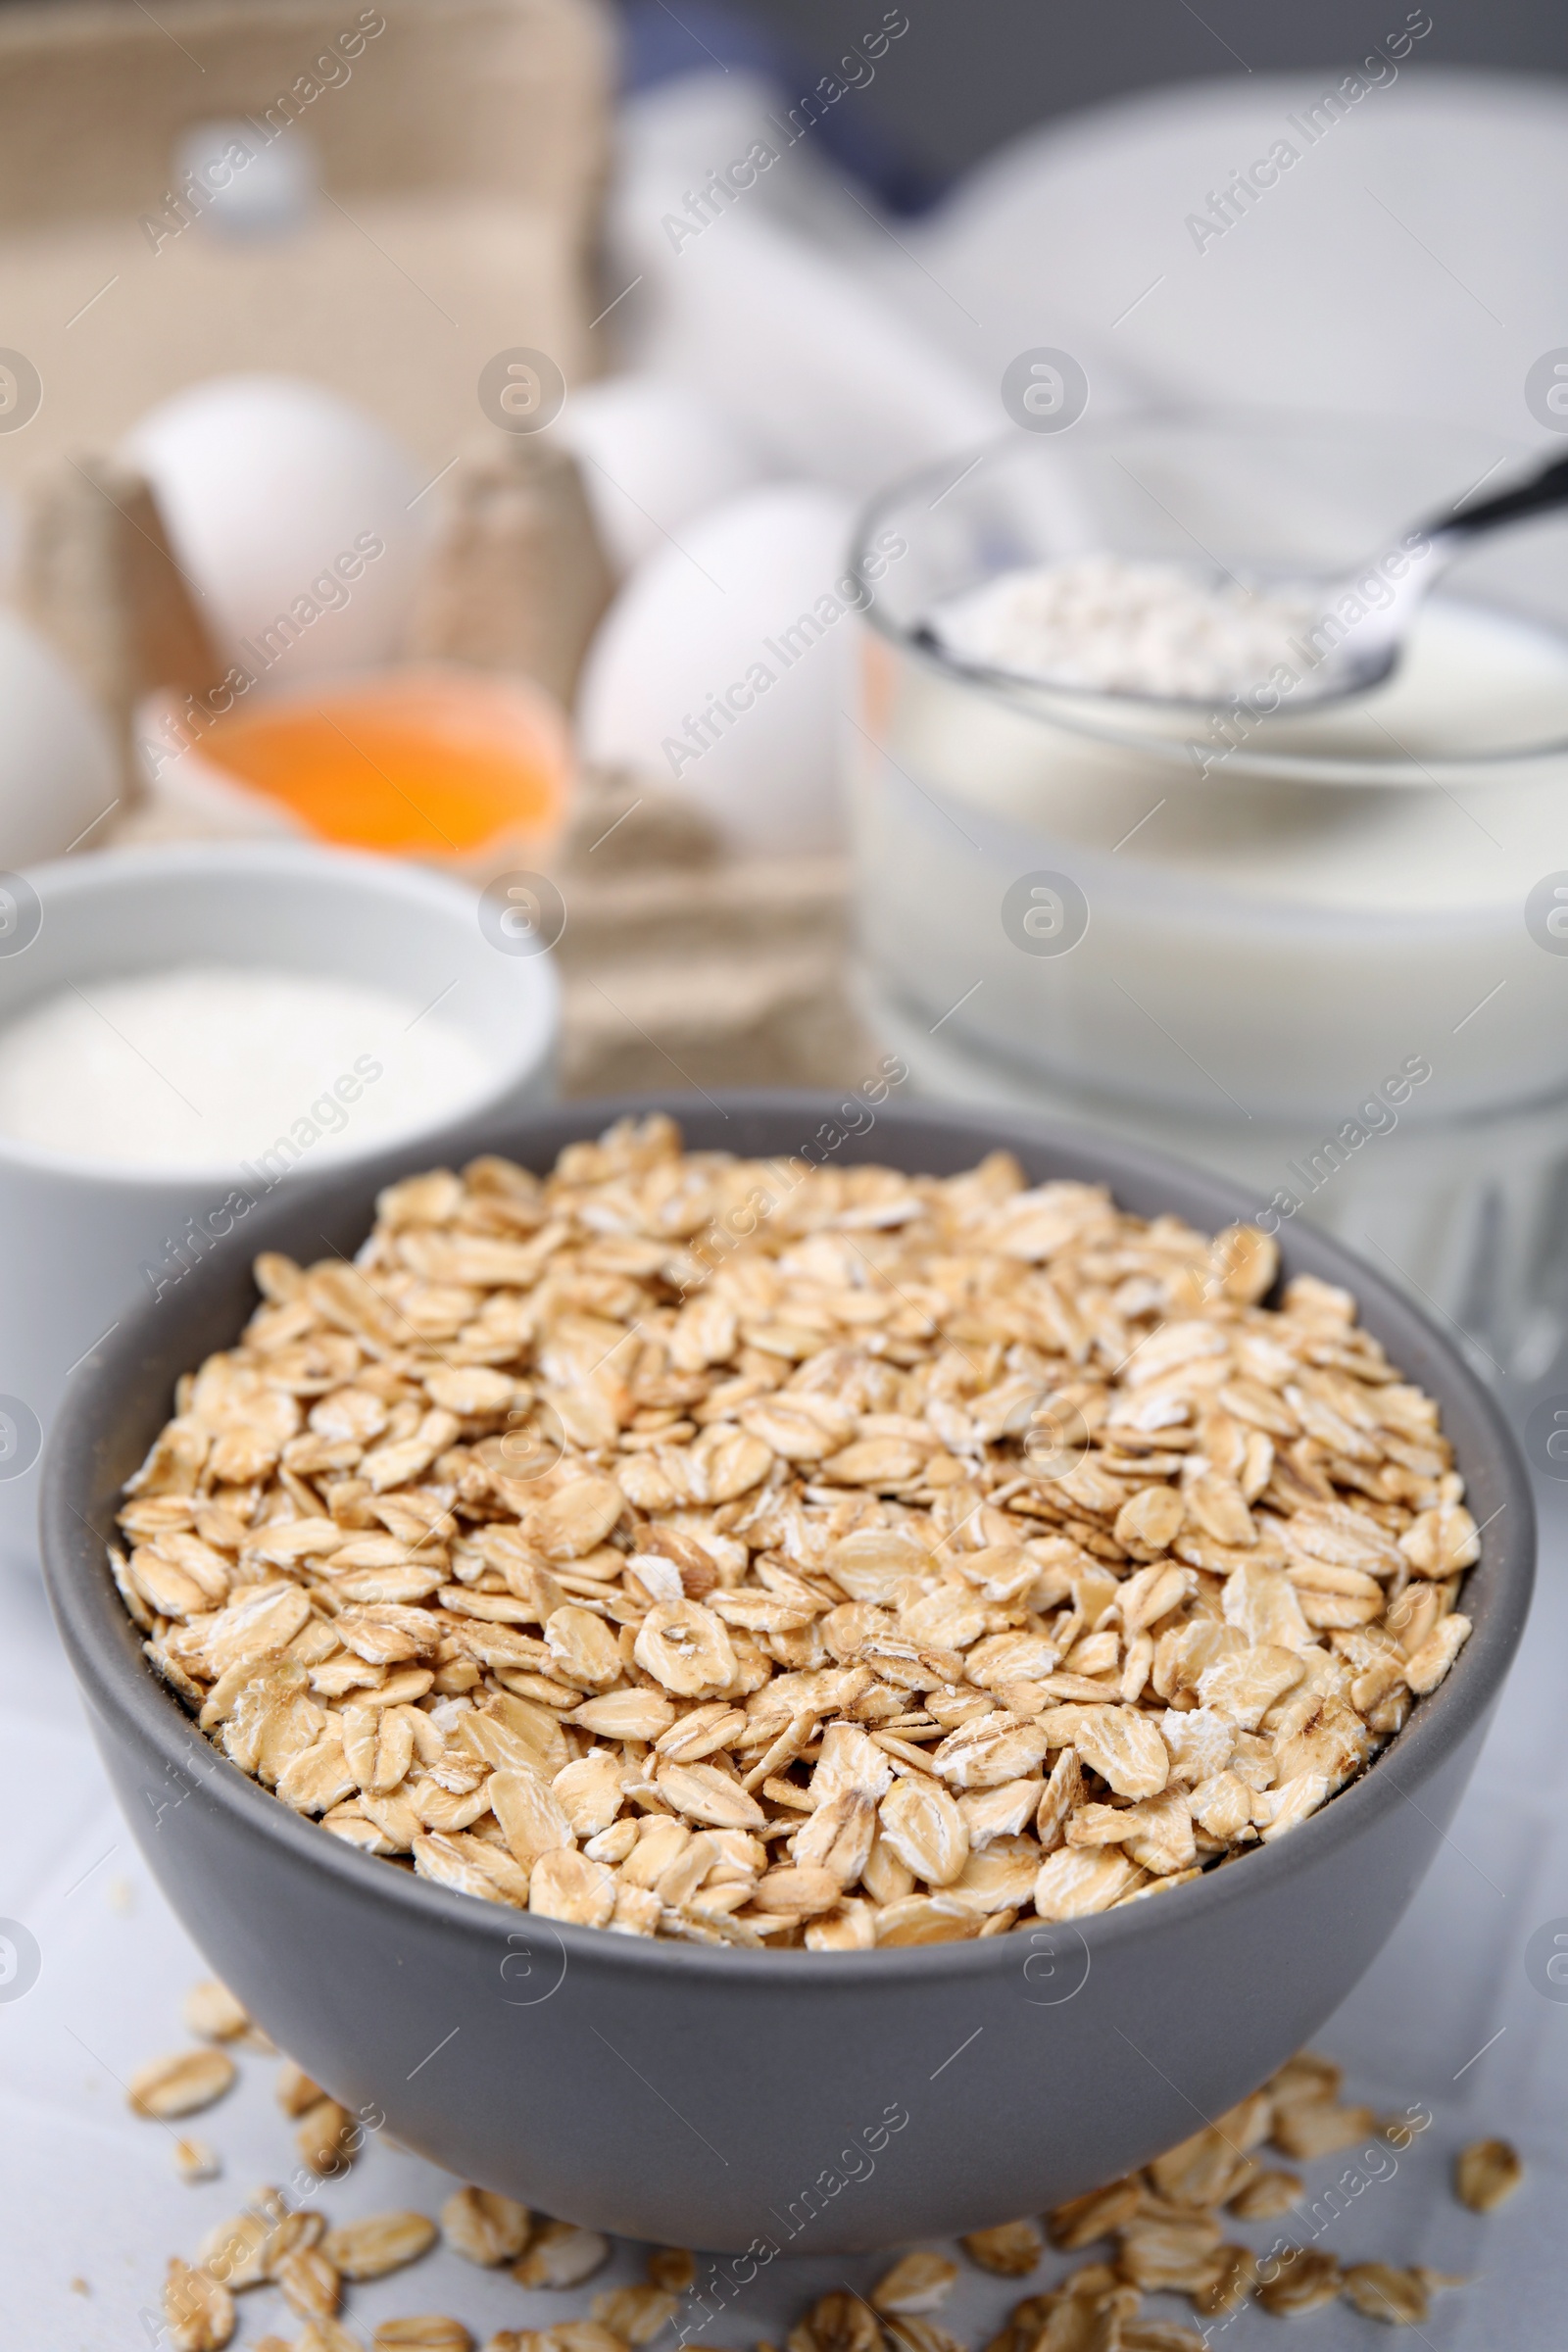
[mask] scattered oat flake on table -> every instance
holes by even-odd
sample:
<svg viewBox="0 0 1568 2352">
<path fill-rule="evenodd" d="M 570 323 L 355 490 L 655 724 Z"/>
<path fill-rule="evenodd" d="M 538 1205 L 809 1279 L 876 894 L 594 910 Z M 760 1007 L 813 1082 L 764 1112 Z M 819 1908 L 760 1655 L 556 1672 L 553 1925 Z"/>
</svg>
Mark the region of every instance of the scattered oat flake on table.
<svg viewBox="0 0 1568 2352">
<path fill-rule="evenodd" d="M 1190 2291 L 1195 2310 L 1204 2317 L 1221 2316 L 1236 2310 L 1255 2292 L 1259 2276 L 1259 2260 L 1251 2249 L 1237 2243 L 1222 2243 L 1213 2251 L 1207 2280 Z"/>
<path fill-rule="evenodd" d="M 577 2319 L 558 2322 L 541 2333 L 543 2340 L 539 2352 L 626 2352 L 622 2340 L 596 2321 Z"/>
<path fill-rule="evenodd" d="M 1302 2049 L 1290 2058 L 1269 2080 L 1266 2089 L 1275 2113 L 1279 2114 L 1292 2105 L 1304 2101 L 1333 2101 L 1337 2099 L 1344 2081 L 1344 2070 L 1339 2064 L 1313 2051 Z"/>
<path fill-rule="evenodd" d="M 1256 2172 L 1229 2201 L 1229 2209 L 1239 2220 L 1263 2221 L 1279 2218 L 1298 2205 L 1305 2192 L 1304 2184 L 1298 2176 L 1278 2169 Z"/>
<path fill-rule="evenodd" d="M 930 2318 L 910 2315 L 890 2317 L 886 2324 L 888 2340 L 893 2352 L 967 2352 L 967 2346 Z"/>
<path fill-rule="evenodd" d="M 285 2058 L 278 2071 L 274 2086 L 277 2102 L 287 2116 L 299 2117 L 318 2104 L 325 2095 L 320 2087 L 293 2060 Z"/>
<path fill-rule="evenodd" d="M 490 2268 L 517 2258 L 527 2243 L 533 2221 L 527 2208 L 504 2196 L 469 2185 L 457 2190 L 441 2207 L 441 2227 L 446 2242 L 471 2262 Z"/>
<path fill-rule="evenodd" d="M 852 2292 L 820 2296 L 785 2340 L 785 2352 L 883 2352 L 884 2334 L 870 2304 Z"/>
<path fill-rule="evenodd" d="M 279 2287 L 292 2310 L 301 2318 L 328 2318 L 336 2315 L 341 2297 L 341 2276 L 318 2245 L 298 2247 L 274 2260 L 270 2267 L 270 2279 Z"/>
<path fill-rule="evenodd" d="M 376 2278 L 418 2259 L 437 2241 L 437 2227 L 426 2216 L 411 2211 L 394 2211 L 361 2218 L 328 2230 L 322 2241 L 322 2252 L 344 2278 L 357 2282 Z"/>
<path fill-rule="evenodd" d="M 1460 2152 L 1455 2161 L 1455 2190 L 1461 2202 L 1474 2211 L 1483 2214 L 1493 2212 L 1516 2191 L 1524 2178 L 1524 2167 L 1516 2149 L 1506 2141 L 1494 2138 L 1471 2143 Z"/>
<path fill-rule="evenodd" d="M 697 2266 L 694 2253 L 685 2248 L 660 2247 L 651 2250 L 647 2259 L 647 2270 L 650 2283 L 673 2293 L 687 2292 L 696 2283 Z"/>
<path fill-rule="evenodd" d="M 305 2112 L 295 2135 L 295 2144 L 303 2161 L 314 2173 L 325 2177 L 347 2169 L 353 2160 L 356 2128 L 348 2112 L 340 2103 L 324 2097 Z"/>
<path fill-rule="evenodd" d="M 233 2061 L 217 2049 L 198 2049 L 174 2054 L 146 2064 L 132 2073 L 128 2086 L 128 2102 L 134 2111 L 154 2119 L 170 2120 L 205 2109 L 225 2094 L 237 2078 Z"/>
<path fill-rule="evenodd" d="M 1254 2171 L 1247 2152 L 1267 2136 L 1271 2119 L 1270 2101 L 1261 2092 L 1225 2113 L 1212 2124 L 1153 2160 L 1146 2170 L 1157 2193 L 1176 2205 L 1202 2208 L 1226 2204 Z"/>
<path fill-rule="evenodd" d="M 227 2041 L 246 2034 L 252 2023 L 247 2012 L 225 1985 L 215 1978 L 198 1982 L 187 1993 L 182 2006 L 183 2023 L 193 2034 L 216 2041 Z"/>
<path fill-rule="evenodd" d="M 1040 2232 L 1032 2222 L 1020 2220 L 965 2235 L 960 2242 L 971 2259 L 982 2268 L 1005 2277 L 1022 2277 L 1036 2268 L 1044 2252 L 1044 2243 Z"/>
<path fill-rule="evenodd" d="M 255 2189 L 243 2211 L 214 2225 L 202 2238 L 198 2251 L 203 2269 L 235 2292 L 251 2288 L 274 2278 L 282 2259 L 320 2240 L 325 2225 L 322 2214 L 306 2208 L 290 2212 L 282 2192 L 272 2186 Z"/>
<path fill-rule="evenodd" d="M 1339 2297 L 1344 2283 L 1339 2262 L 1330 2254 L 1316 2250 L 1288 2247 L 1266 2258 L 1256 2299 L 1274 2316 L 1291 2317 L 1304 2315 Z"/>
<path fill-rule="evenodd" d="M 902 2257 L 873 2289 L 869 2298 L 874 2308 L 886 2316 L 924 2315 L 939 2309 L 949 2296 L 959 2277 L 958 2266 L 947 2257 L 931 2250 L 917 2249 Z"/>
<path fill-rule="evenodd" d="M 198 2249 L 202 2269 L 233 2291 L 239 2291 L 263 2283 L 268 2277 L 268 2260 L 282 2215 L 281 2194 L 273 2188 L 256 2191 L 246 2209 L 212 2226 L 201 2240 Z"/>
<path fill-rule="evenodd" d="M 1178 2218 L 1145 2214 L 1122 2226 L 1119 2234 L 1120 2255 L 1118 2267 L 1123 2278 L 1145 2291 L 1170 2290 L 1196 2292 L 1206 2286 L 1213 2273 L 1213 2258 L 1222 2236 L 1219 2226 L 1206 2216 L 1195 2214 Z"/>
<path fill-rule="evenodd" d="M 233 2335 L 236 2320 L 234 2302 L 226 2287 L 203 2271 L 193 2269 L 177 2258 L 170 2258 L 163 2298 L 172 2352 L 221 2352 Z"/>
<path fill-rule="evenodd" d="M 603 2291 L 591 2299 L 592 2320 L 627 2345 L 638 2346 L 646 2345 L 662 2331 L 678 2308 L 679 2295 L 646 2284 L 634 2284 Z"/>
<path fill-rule="evenodd" d="M 1088 2333 L 1085 2312 L 1093 2302 L 1103 2321 L 1109 2292 L 1184 2291 L 1200 2319 L 1227 2319 L 1253 2297 L 1278 2317 L 1309 2312 L 1350 2290 L 1335 2259 L 1313 2248 L 1277 2248 L 1265 2256 L 1224 2239 L 1220 2209 L 1256 2222 L 1275 2219 L 1311 2193 L 1297 2175 L 1261 2169 L 1254 2153 L 1287 2119 L 1363 2113 L 1340 2105 L 1341 2068 L 1316 2053 L 1301 2050 L 1257 2090 L 1134 2175 L 1068 2202 L 1048 2217 L 1052 2241 L 1068 2251 L 1114 2239 L 1116 2263 L 1089 2263 L 1045 2296 L 1025 2298 L 986 2352 L 1076 2352 L 1080 2344 L 1101 2347 L 1101 2338 Z M 1372 2318 L 1401 2325 L 1422 2297 L 1466 2281 L 1414 2265 L 1406 2269 L 1376 2262 L 1355 2266 L 1353 2300 Z M 1139 2321 L 1130 2305 L 1119 2317 L 1121 2352 L 1184 2347 L 1192 2331 L 1158 2332 L 1167 2323 Z M 1067 2293 L 1084 2302 L 1084 2309 L 1055 2316 Z"/>
<path fill-rule="evenodd" d="M 384 2321 L 376 2327 L 372 2340 L 377 2352 L 471 2352 L 472 2337 L 463 2324 L 449 2317 L 427 2315 Z"/>
<path fill-rule="evenodd" d="M 1051 2213 L 1048 2224 L 1053 2243 L 1064 2251 L 1080 2251 L 1114 2230 L 1138 2213 L 1145 2193 L 1137 2177 L 1127 2177 L 1067 2202 Z"/>
<path fill-rule="evenodd" d="M 564 2222 L 550 2220 L 539 2227 L 522 2257 L 513 2265 L 512 2276 L 526 2288 L 565 2289 L 581 2283 L 610 2260 L 611 2241 L 601 2233 Z"/>
<path fill-rule="evenodd" d="M 832 2292 L 820 2298 L 787 2336 L 787 2352 L 882 2352 L 883 2332 L 876 2316 L 862 2298 L 852 2293 Z"/>
<path fill-rule="evenodd" d="M 1344 2294 L 1364 2316 L 1395 2326 L 1418 2325 L 1429 2318 L 1432 2274 L 1417 2270 L 1402 2270 L 1378 2261 L 1348 2266 L 1344 2278 Z"/>
<path fill-rule="evenodd" d="M 567 2352 L 567 2347 L 558 2344 L 559 2328 L 535 2329 L 498 2329 L 486 2339 L 482 2352 Z M 597 2352 L 608 2352 L 614 2339 L 607 2338 Z M 693 2344 L 689 2352 L 705 2352 L 705 2347 Z M 581 2347 L 579 2352 L 595 2352 L 595 2347 Z M 603 2331 L 593 2330 L 596 2335 Z"/>
<path fill-rule="evenodd" d="M 1134 2322 L 1142 2300 L 1136 2289 L 1095 2279 L 1074 2282 L 1053 2310 L 1040 2342 L 1051 2352 L 1113 2352 L 1123 2341 L 1122 2329 Z"/>
<path fill-rule="evenodd" d="M 1462 1651 L 1462 1580 L 1481 1547 L 1437 1412 L 1359 1325 L 1349 1294 L 1298 1277 L 1269 1306 L 1277 1251 L 1252 1228 L 1215 1236 L 1122 1211 L 1102 1186 L 1027 1182 L 1005 1152 L 949 1179 L 684 1152 L 674 1122 L 657 1115 L 567 1149 L 544 1178 L 493 1156 L 388 1187 L 356 1265 L 258 1260 L 261 1301 L 242 1333 L 178 1386 L 177 1410 L 127 1489 L 115 1573 L 153 1664 L 225 1757 L 336 1838 L 464 1894 L 612 1933 L 807 1951 L 895 1948 L 1006 1933 L 1021 1916 L 1073 1921 L 1171 1886 L 1294 1831 L 1370 1764 Z M 1328 2152 L 1364 2129 L 1320 2076 L 1275 2104 L 1286 2153 Z M 1063 1423 L 1083 1432 L 1080 1459 L 1058 1477 L 1037 1465 L 1033 1438 Z M 563 2240 L 540 2237 L 523 2252 L 527 2284 L 570 2284 Z M 322 2104 L 284 2067 L 278 2094 L 302 2118 Z M 312 2145 L 336 2163 L 322 2113 Z"/>
<path fill-rule="evenodd" d="M 1329 2100 L 1297 2100 L 1276 2113 L 1272 2141 L 1284 2154 L 1302 2161 L 1336 2153 L 1373 2134 L 1378 2127 L 1371 2107 L 1346 2107 Z"/>
<path fill-rule="evenodd" d="M 173 2161 L 180 2178 L 192 2185 L 220 2178 L 222 2168 L 220 2158 L 209 2143 L 198 2138 L 182 2137 L 174 2140 Z"/>
<path fill-rule="evenodd" d="M 320 2247 L 326 2231 L 326 2216 L 320 2209 L 300 2207 L 289 2211 L 281 2194 L 275 2192 L 275 2201 L 270 2209 L 276 2216 L 274 2226 L 263 2248 L 263 2260 L 268 2278 L 277 2279 L 284 2261 L 299 2253 Z"/>
<path fill-rule="evenodd" d="M 336 2319 L 316 2319 L 306 2322 L 292 2348 L 292 2352 L 365 2352 L 364 2339 L 354 2334 Z"/>
</svg>

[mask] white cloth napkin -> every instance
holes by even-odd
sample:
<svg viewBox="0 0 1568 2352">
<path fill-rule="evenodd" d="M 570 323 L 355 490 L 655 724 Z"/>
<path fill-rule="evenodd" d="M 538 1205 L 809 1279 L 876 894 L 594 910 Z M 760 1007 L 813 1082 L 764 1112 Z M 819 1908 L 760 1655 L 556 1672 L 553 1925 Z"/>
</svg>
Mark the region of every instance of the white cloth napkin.
<svg viewBox="0 0 1568 2352">
<path fill-rule="evenodd" d="M 923 220 L 886 222 L 807 133 L 790 146 L 776 92 L 752 76 L 705 74 L 662 84 L 630 104 L 612 216 L 614 253 L 638 287 L 623 329 L 637 358 L 709 389 L 780 450 L 792 467 L 860 493 L 1007 426 L 998 388 L 1006 362 L 1038 345 L 1067 348 L 1090 373 L 1092 411 L 1170 400 L 1445 417 L 1540 444 L 1546 431 L 1525 403 L 1525 376 L 1538 358 L 1568 341 L 1559 296 L 1568 270 L 1568 97 L 1556 83 L 1426 67 L 1415 39 L 1403 59 L 1382 55 L 1379 79 L 1350 60 L 1323 73 L 1200 82 L 1117 102 L 1022 136 L 981 165 Z M 779 152 L 749 186 L 693 212 L 686 200 L 759 140 Z"/>
</svg>

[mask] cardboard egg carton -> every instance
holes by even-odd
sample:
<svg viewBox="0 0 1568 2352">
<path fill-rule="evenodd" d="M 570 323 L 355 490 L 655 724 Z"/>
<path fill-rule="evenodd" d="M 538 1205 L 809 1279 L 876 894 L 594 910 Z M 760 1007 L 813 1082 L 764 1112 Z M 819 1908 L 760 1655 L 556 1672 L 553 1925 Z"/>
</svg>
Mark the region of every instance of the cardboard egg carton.
<svg viewBox="0 0 1568 2352">
<path fill-rule="evenodd" d="M 35 371 L 42 399 L 22 426 L 0 415 L 0 486 L 15 489 L 39 467 L 90 449 L 109 449 L 151 405 L 202 376 L 260 368 L 306 375 L 369 408 L 435 473 L 478 419 L 477 377 L 496 353 L 520 345 L 547 351 L 570 383 L 598 370 L 589 277 L 610 145 L 614 40 L 600 0 L 162 0 L 151 11 L 122 0 L 24 0 L 0 10 L 0 309 L 4 344 Z M 182 143 L 221 123 L 257 158 L 285 140 L 306 191 L 298 215 L 265 234 L 225 232 L 205 185 L 180 176 Z"/>
<path fill-rule="evenodd" d="M 726 852 L 705 818 L 643 775 L 588 770 L 581 779 L 554 873 L 565 906 L 565 926 L 557 949 L 564 981 L 563 1091 L 571 1094 L 758 1085 L 855 1085 L 873 1065 L 848 992 L 849 884 L 847 860 L 838 856 L 744 856 Z"/>
<path fill-rule="evenodd" d="M 611 144 L 613 36 L 603 0 L 169 0 L 152 11 L 118 0 L 25 1 L 0 10 L 0 491 L 16 496 L 22 516 L 15 596 L 105 708 L 122 750 L 122 808 L 140 797 L 132 713 L 154 689 L 200 697 L 223 671 L 176 569 L 147 486 L 111 454 L 148 408 L 198 379 L 252 369 L 304 375 L 367 408 L 457 496 L 412 652 L 443 653 L 453 632 L 453 564 L 470 583 L 459 629 L 477 635 L 476 608 L 496 602 L 513 660 L 564 697 L 610 587 L 575 474 L 538 445 L 486 427 L 478 384 L 488 363 L 520 346 L 547 354 L 569 384 L 596 373 L 594 252 Z M 241 234 L 220 200 L 286 151 L 300 187 L 294 212 Z M 549 601 L 524 577 L 521 615 L 486 558 L 496 509 L 511 503 L 506 542 L 559 581 Z M 249 157 L 191 172 L 192 140 L 203 154 Z"/>
<path fill-rule="evenodd" d="M 132 466 L 86 452 L 39 470 L 24 499 L 16 593 L 20 611 L 52 644 L 104 710 L 121 750 L 122 808 L 136 811 L 169 754 L 198 744 L 219 715 L 235 704 L 226 658 L 214 646 L 173 555 L 151 483 Z M 587 646 L 613 591 L 612 574 L 595 530 L 576 462 L 565 449 L 538 436 L 512 438 L 497 432 L 454 459 L 435 496 L 439 526 L 415 597 L 403 650 L 410 660 L 447 662 L 529 676 L 569 710 Z M 172 722 L 152 740 L 139 731 L 142 707 L 153 694 L 173 696 Z M 299 630 L 281 613 L 275 625 L 288 636 Z"/>
</svg>

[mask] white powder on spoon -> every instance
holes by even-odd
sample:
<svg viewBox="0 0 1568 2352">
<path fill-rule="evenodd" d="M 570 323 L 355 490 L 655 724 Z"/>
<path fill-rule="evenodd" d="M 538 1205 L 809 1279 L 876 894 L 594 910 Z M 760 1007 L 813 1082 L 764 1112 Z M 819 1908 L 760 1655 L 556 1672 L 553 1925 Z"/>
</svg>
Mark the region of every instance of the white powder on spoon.
<svg viewBox="0 0 1568 2352">
<path fill-rule="evenodd" d="M 1310 598 L 1251 592 L 1231 582 L 1209 583 L 1175 563 L 1142 562 L 1100 553 L 1057 564 L 1010 569 L 935 609 L 930 623 L 941 646 L 957 661 L 1054 684 L 1110 693 L 1224 701 L 1266 682 L 1275 665 L 1289 661 L 1290 636 L 1319 616 Z"/>
<path fill-rule="evenodd" d="M 426 1127 L 482 1094 L 492 1073 L 484 1056 L 465 1031 L 394 993 L 340 977 L 241 967 L 187 965 L 134 978 L 91 980 L 40 1002 L 0 1030 L 0 1136 L 110 1167 L 152 1171 L 233 1171 L 271 1152 L 269 1171 L 378 1143 Z"/>
</svg>

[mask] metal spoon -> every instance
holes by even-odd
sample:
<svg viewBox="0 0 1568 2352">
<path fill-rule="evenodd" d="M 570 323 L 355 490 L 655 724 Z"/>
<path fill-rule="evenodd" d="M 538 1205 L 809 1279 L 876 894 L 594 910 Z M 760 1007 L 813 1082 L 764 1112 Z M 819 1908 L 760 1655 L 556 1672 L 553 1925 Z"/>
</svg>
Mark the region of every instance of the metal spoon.
<svg viewBox="0 0 1568 2352">
<path fill-rule="evenodd" d="M 1526 480 L 1462 513 L 1455 507 L 1418 526 L 1349 577 L 1277 583 L 1271 592 L 1313 600 L 1318 618 L 1296 635 L 1296 649 L 1318 659 L 1291 692 L 1291 707 L 1366 691 L 1389 676 L 1397 663 L 1416 612 L 1443 573 L 1468 545 L 1494 529 L 1568 505 L 1568 456 L 1548 463 Z M 1393 592 L 1387 605 L 1368 607 L 1357 586 L 1371 571 L 1386 581 Z M 1344 618 L 1339 606 L 1347 599 L 1365 608 L 1359 617 Z"/>
<path fill-rule="evenodd" d="M 1281 606 L 1280 660 L 1297 675 L 1285 698 L 1291 710 L 1364 692 L 1387 678 L 1397 664 L 1417 609 L 1461 550 L 1493 530 L 1568 505 L 1568 456 L 1549 463 L 1524 481 L 1462 513 L 1457 505 L 1392 542 L 1370 563 L 1344 576 L 1254 578 L 1239 584 L 1233 575 L 1210 574 L 1215 589 L 1233 590 L 1239 585 Z M 947 640 L 943 616 L 938 612 L 912 630 L 913 638 L 976 676 L 1108 699 L 1106 691 L 1054 676 L 1047 670 L 979 662 Z M 1183 695 L 1115 689 L 1115 699 L 1196 709 L 1258 708 L 1253 699 L 1266 682 L 1261 677 L 1250 687 L 1218 694 Z M 1382 605 L 1370 604 L 1359 586 L 1375 573 L 1390 593 Z M 1267 709 L 1281 707 L 1277 691 Z"/>
</svg>

